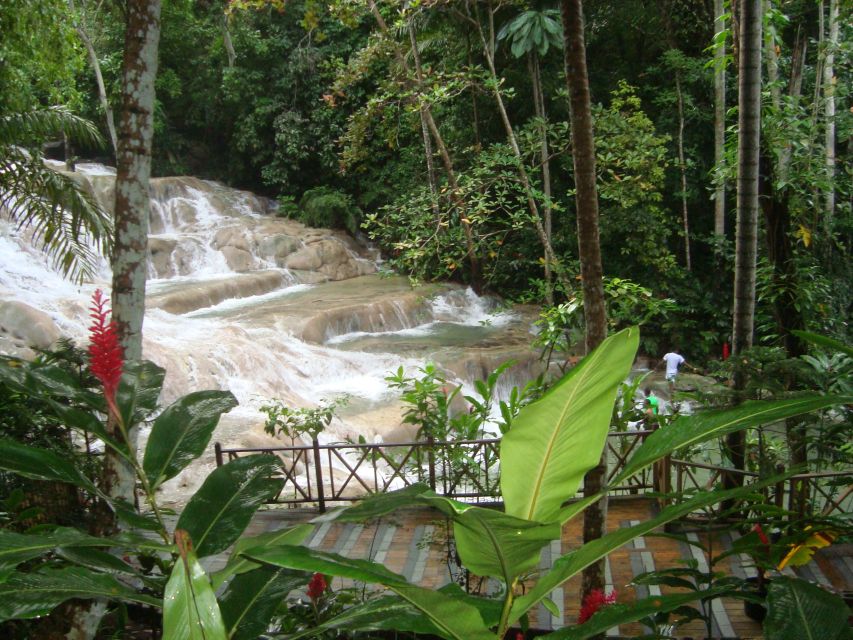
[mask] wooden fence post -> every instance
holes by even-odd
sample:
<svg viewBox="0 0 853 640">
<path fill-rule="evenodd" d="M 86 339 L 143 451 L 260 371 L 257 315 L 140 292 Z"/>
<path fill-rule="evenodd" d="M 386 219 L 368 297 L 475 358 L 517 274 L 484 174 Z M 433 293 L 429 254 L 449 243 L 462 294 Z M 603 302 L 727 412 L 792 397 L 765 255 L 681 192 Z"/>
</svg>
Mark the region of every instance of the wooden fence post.
<svg viewBox="0 0 853 640">
<path fill-rule="evenodd" d="M 223 457 L 221 444 L 217 441 L 214 446 L 216 463 L 217 467 L 223 466 Z"/>
<path fill-rule="evenodd" d="M 436 490 L 435 454 L 434 451 L 434 438 L 432 434 L 428 434 L 427 439 L 428 447 L 427 451 L 428 461 L 429 485 L 431 490 L 435 492 Z"/>
<path fill-rule="evenodd" d="M 317 487 L 317 492 L 318 504 L 320 513 L 324 513 L 326 509 L 325 504 L 323 481 L 319 443 L 317 438 L 313 438 L 312 441 L 314 462 L 315 466 L 315 475 Z"/>
</svg>

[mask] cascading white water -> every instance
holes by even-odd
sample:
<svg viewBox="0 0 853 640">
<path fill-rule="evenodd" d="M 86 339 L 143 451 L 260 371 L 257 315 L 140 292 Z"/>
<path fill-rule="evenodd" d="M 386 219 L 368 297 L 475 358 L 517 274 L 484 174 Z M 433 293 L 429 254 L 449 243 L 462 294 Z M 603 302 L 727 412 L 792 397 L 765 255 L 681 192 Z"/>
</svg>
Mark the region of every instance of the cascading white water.
<svg viewBox="0 0 853 640">
<path fill-rule="evenodd" d="M 389 390 L 384 377 L 402 365 L 410 376 L 428 360 L 435 361 L 463 383 L 485 376 L 501 362 L 514 357 L 519 362 L 512 383 L 523 383 L 536 367 L 536 357 L 530 350 L 530 310 L 495 310 L 493 303 L 463 288 L 445 285 L 412 289 L 404 278 L 376 275 L 375 255 L 340 232 L 307 228 L 296 222 L 275 217 L 273 207 L 256 196 L 192 178 L 160 178 L 152 181 L 152 209 L 147 310 L 144 325 L 144 356 L 167 369 L 162 402 L 166 404 L 191 391 L 213 388 L 232 390 L 241 405 L 224 417 L 214 437 L 225 446 L 266 446 L 272 441 L 263 431 L 261 405 L 275 399 L 290 406 L 305 407 L 348 394 L 350 401 L 324 438 L 327 442 L 362 436 L 369 441 L 407 438 L 395 392 Z M 0 348 L 5 353 L 28 355 L 28 346 L 46 347 L 61 335 L 86 343 L 89 301 L 96 287 L 109 291 L 111 275 L 105 262 L 95 280 L 78 286 L 59 277 L 43 254 L 31 246 L 25 233 L 0 220 Z M 190 494 L 214 464 L 209 454 L 164 488 L 164 499 L 178 501 Z M 111 209 L 114 173 L 101 165 L 77 165 L 92 193 Z"/>
</svg>

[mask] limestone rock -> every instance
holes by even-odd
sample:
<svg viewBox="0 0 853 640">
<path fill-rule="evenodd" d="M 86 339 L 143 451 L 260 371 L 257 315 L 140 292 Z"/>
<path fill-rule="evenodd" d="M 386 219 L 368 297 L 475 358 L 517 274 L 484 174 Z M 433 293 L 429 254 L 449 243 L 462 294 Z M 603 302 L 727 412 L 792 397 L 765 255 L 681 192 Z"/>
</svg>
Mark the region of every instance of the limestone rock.
<svg viewBox="0 0 853 640">
<path fill-rule="evenodd" d="M 22 302 L 9 300 L 0 302 L 0 335 L 20 350 L 29 347 L 46 349 L 59 339 L 61 335 L 57 326 L 49 315 Z"/>
</svg>

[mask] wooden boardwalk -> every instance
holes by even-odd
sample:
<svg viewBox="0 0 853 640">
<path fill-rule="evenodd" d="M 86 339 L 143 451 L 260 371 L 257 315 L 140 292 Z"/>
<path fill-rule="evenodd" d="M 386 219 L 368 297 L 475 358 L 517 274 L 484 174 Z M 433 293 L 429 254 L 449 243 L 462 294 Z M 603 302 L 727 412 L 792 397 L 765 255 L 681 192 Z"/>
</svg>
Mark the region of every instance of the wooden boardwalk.
<svg viewBox="0 0 853 640">
<path fill-rule="evenodd" d="M 425 587 L 436 588 L 460 578 L 460 571 L 452 560 L 449 521 L 435 511 L 413 507 L 374 522 L 362 524 L 328 522 L 317 525 L 305 542 L 311 547 L 353 558 L 371 559 Z M 606 562 L 607 591 L 616 590 L 620 603 L 662 593 L 657 586 L 628 586 L 634 576 L 646 571 L 683 566 L 686 559 L 694 558 L 701 570 L 708 570 L 708 557 L 697 547 L 669 537 L 647 536 L 636 539 L 610 554 Z M 817 553 L 814 561 L 795 570 L 801 577 L 845 591 L 853 590 L 853 545 L 836 545 Z M 744 616 L 742 601 L 723 599 L 712 602 L 712 638 L 761 638 L 761 625 Z M 534 627 L 552 629 L 575 623 L 578 617 L 580 577 L 569 581 L 551 595 L 561 614 L 556 617 L 540 606 L 530 623 Z M 651 518 L 656 510 L 651 499 L 637 497 L 610 500 L 608 530 L 624 527 Z M 281 509 L 259 512 L 246 533 L 251 535 L 307 521 L 318 514 L 308 509 Z M 540 568 L 547 569 L 555 558 L 576 548 L 581 544 L 582 517 L 564 526 L 562 539 L 543 549 Z M 742 577 L 756 574 L 749 558 L 732 555 L 715 565 L 712 570 Z M 731 547 L 733 540 L 730 532 L 707 535 L 703 532 L 687 533 L 689 539 L 711 545 L 712 557 Z M 678 628 L 674 634 L 679 637 L 705 637 L 707 633 L 704 621 L 693 621 Z M 608 635 L 634 637 L 649 631 L 638 623 L 609 630 Z M 494 593 L 498 586 L 489 581 L 468 584 L 472 591 Z M 207 560 L 208 570 L 218 569 L 227 559 L 224 555 Z M 333 589 L 353 585 L 335 578 Z M 664 594 L 673 591 L 663 586 Z"/>
</svg>

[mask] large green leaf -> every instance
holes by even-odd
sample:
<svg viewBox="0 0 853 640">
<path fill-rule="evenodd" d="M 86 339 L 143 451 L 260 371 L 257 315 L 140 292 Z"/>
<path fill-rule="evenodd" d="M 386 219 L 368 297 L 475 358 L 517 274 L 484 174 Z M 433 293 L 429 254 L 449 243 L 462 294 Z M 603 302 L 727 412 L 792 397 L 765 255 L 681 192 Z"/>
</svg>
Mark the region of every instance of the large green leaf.
<svg viewBox="0 0 853 640">
<path fill-rule="evenodd" d="M 400 508 L 420 504 L 435 508 L 451 518 L 454 524 L 454 536 L 459 554 L 466 568 L 477 575 L 501 578 L 510 583 L 518 576 L 533 569 L 538 562 L 540 549 L 551 541 L 560 537 L 561 531 L 559 523 L 540 523 L 515 517 L 492 509 L 485 509 L 439 496 L 425 485 L 417 484 L 397 491 L 371 496 L 361 503 L 335 514 L 334 518 L 341 521 L 363 521 L 383 516 Z"/>
<path fill-rule="evenodd" d="M 422 495 L 428 494 L 435 495 L 427 485 L 422 483 L 416 483 L 398 490 L 370 495 L 362 501 L 352 506 L 330 512 L 313 520 L 313 522 L 321 522 L 331 520 L 346 522 L 360 522 L 372 520 L 386 515 L 402 508 L 408 507 L 417 502 Z"/>
<path fill-rule="evenodd" d="M 173 640 L 226 640 L 226 633 L 221 613 L 213 590 L 207 575 L 199 563 L 197 557 L 187 543 L 179 544 L 182 549 L 180 557 L 175 564 L 166 586 L 163 604 L 163 637 Z M 185 538 L 184 532 L 176 531 L 176 539 Z"/>
<path fill-rule="evenodd" d="M 145 420 L 158 409 L 158 400 L 165 376 L 165 370 L 152 362 L 147 361 L 125 363 L 124 372 L 116 394 L 116 400 L 125 425 L 131 426 L 136 425 Z"/>
<path fill-rule="evenodd" d="M 177 528 L 186 530 L 195 543 L 197 554 L 202 557 L 219 553 L 235 542 L 243 532 L 260 505 L 274 496 L 281 490 L 284 480 L 280 477 L 273 477 L 279 469 L 278 459 L 269 455 L 259 454 L 236 459 L 212 471 L 200 488 L 192 497 L 179 518 Z"/>
<path fill-rule="evenodd" d="M 126 459 L 129 459 L 129 450 L 127 444 L 114 439 L 107 430 L 103 422 L 94 414 L 76 407 L 64 405 L 52 399 L 48 399 L 51 408 L 63 424 L 76 430 L 92 434 L 101 440 L 108 446 Z"/>
<path fill-rule="evenodd" d="M 651 597 L 640 600 L 628 605 L 617 603 L 603 607 L 591 617 L 588 621 L 581 625 L 565 627 L 554 632 L 540 637 L 544 640 L 581 640 L 602 634 L 614 626 L 631 623 L 656 614 L 670 612 L 696 601 L 701 597 L 705 598 L 725 595 L 730 591 L 730 587 L 716 587 L 699 592 L 683 593 Z"/>
<path fill-rule="evenodd" d="M 545 524 L 522 519 L 494 510 L 467 505 L 432 494 L 421 496 L 419 500 L 440 510 L 452 519 L 454 527 L 454 537 L 460 557 L 466 569 L 479 576 L 489 576 L 503 579 L 506 584 L 510 584 L 519 576 L 532 570 L 537 566 L 541 548 L 561 536 L 561 525 L 555 522 Z"/>
<path fill-rule="evenodd" d="M 401 576 L 390 571 L 380 564 L 365 560 L 351 559 L 334 554 L 316 551 L 300 546 L 281 546 L 272 548 L 250 549 L 245 552 L 246 556 L 254 560 L 281 567 L 329 574 L 364 582 L 381 584 L 396 593 L 427 616 L 439 631 L 440 635 L 453 640 L 494 640 L 494 634 L 489 631 L 479 610 L 462 600 L 448 596 L 441 592 L 423 588 L 409 583 Z"/>
<path fill-rule="evenodd" d="M 256 569 L 236 576 L 228 585 L 218 600 L 226 630 L 227 637 L 236 640 L 254 640 L 262 635 L 267 629 L 274 613 L 291 591 L 305 585 L 309 579 L 309 574 L 286 569 L 260 565 Z"/>
<path fill-rule="evenodd" d="M 73 399 L 94 407 L 102 405 L 103 401 L 100 395 L 82 387 L 78 377 L 65 369 L 54 365 L 46 366 L 40 366 L 33 364 L 27 368 L 26 385 L 29 393 L 37 395 L 43 399 L 60 398 Z"/>
<path fill-rule="evenodd" d="M 665 428 L 659 429 L 652 433 L 637 450 L 621 472 L 611 480 L 611 485 L 617 485 L 627 478 L 661 458 L 680 448 L 746 428 L 779 421 L 790 417 L 836 405 L 845 404 L 853 402 L 853 396 L 808 395 L 776 401 L 756 401 L 748 402 L 731 409 L 704 411 L 691 415 L 681 415 Z"/>
<path fill-rule="evenodd" d="M 226 566 L 212 575 L 212 582 L 214 589 L 218 589 L 224 582 L 233 576 L 249 571 L 259 566 L 258 564 L 249 560 L 242 556 L 242 552 L 247 549 L 256 547 L 275 546 L 284 544 L 293 545 L 301 544 L 315 528 L 312 524 L 300 524 L 295 527 L 265 532 L 256 536 L 248 537 L 240 537 L 236 542 Z"/>
<path fill-rule="evenodd" d="M 112 576 L 96 573 L 81 567 L 71 567 L 60 569 L 48 569 L 36 572 L 12 574 L 6 582 L 0 584 L 0 621 L 14 619 L 31 618 L 48 614 L 54 608 L 63 602 L 72 598 L 118 600 L 133 602 L 159 607 L 161 603 L 158 599 L 138 593 L 136 590 L 118 581 Z"/>
<path fill-rule="evenodd" d="M 562 503 L 575 494 L 585 473 L 598 463 L 606 440 L 613 406 L 619 386 L 629 374 L 638 347 L 639 331 L 635 328 L 629 328 L 609 337 L 537 401 L 523 408 L 514 421 L 512 429 L 504 435 L 501 444 L 501 487 L 507 513 L 523 519 L 547 522 L 557 519 Z"/>
<path fill-rule="evenodd" d="M 60 528 L 50 532 L 33 534 L 21 534 L 0 528 L 0 568 L 14 567 L 23 562 L 35 558 L 60 547 L 108 547 L 114 544 L 110 539 L 90 536 L 76 529 L 68 528 Z"/>
<path fill-rule="evenodd" d="M 840 597 L 802 579 L 779 576 L 773 578 L 770 582 L 767 599 L 767 615 L 764 621 L 764 633 L 767 640 L 846 640 L 853 637 L 853 633 L 848 622 L 850 611 L 847 605 Z"/>
<path fill-rule="evenodd" d="M 138 575 L 139 573 L 137 569 L 119 557 L 101 549 L 81 547 L 61 547 L 56 550 L 57 555 L 74 564 L 92 569 L 99 572 L 120 575 Z"/>
<path fill-rule="evenodd" d="M 144 456 L 143 468 L 153 489 L 175 476 L 190 462 L 202 454 L 209 442 L 222 413 L 229 411 L 237 405 L 236 399 L 230 391 L 209 390 L 191 393 L 182 397 L 162 412 L 154 421 Z"/>
<path fill-rule="evenodd" d="M 72 461 L 51 451 L 21 444 L 11 440 L 0 439 L 0 469 L 8 471 L 31 479 L 64 482 L 86 489 L 94 493 L 97 492 L 95 485 L 76 467 Z"/>
<path fill-rule="evenodd" d="M 516 599 L 512 609 L 511 620 L 517 620 L 562 583 L 581 572 L 584 568 L 603 558 L 608 554 L 637 537 L 648 534 L 669 522 L 685 516 L 694 511 L 719 502 L 743 498 L 766 486 L 771 486 L 794 473 L 790 473 L 772 477 L 749 486 L 726 490 L 704 492 L 684 502 L 667 507 L 655 517 L 632 527 L 621 528 L 585 544 L 575 551 L 560 557 L 553 565 L 550 571 L 543 575 L 530 591 Z"/>
</svg>

